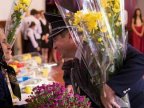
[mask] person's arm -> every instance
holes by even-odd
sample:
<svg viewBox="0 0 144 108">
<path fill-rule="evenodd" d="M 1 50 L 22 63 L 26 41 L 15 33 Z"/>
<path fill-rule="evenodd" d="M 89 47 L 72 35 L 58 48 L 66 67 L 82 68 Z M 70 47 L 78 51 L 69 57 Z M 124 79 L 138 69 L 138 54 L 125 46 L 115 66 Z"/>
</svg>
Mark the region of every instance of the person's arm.
<svg viewBox="0 0 144 108">
<path fill-rule="evenodd" d="M 142 37 L 144 34 L 144 26 L 143 24 L 141 35 Z"/>
<path fill-rule="evenodd" d="M 107 83 L 108 86 L 112 88 L 112 89 L 117 95 L 121 97 L 123 96 L 129 91 L 133 84 L 134 84 L 139 80 L 141 79 L 144 74 L 144 55 L 136 50 L 136 49 L 129 45 L 127 51 L 126 59 L 125 59 L 122 67 L 120 71 L 115 75 L 111 78 L 110 79 Z"/>
<path fill-rule="evenodd" d="M 139 36 L 140 36 L 141 38 L 142 34 L 138 32 L 135 28 L 134 19 L 132 19 L 132 28 L 133 32 L 134 32 Z"/>
<path fill-rule="evenodd" d="M 65 61 L 62 68 L 64 70 L 64 74 L 63 77 L 65 84 L 66 89 L 67 87 L 68 92 L 70 92 L 74 93 L 71 80 L 70 76 L 71 74 L 71 70 L 73 63 L 73 61 L 71 60 L 67 60 L 69 61 Z"/>
<path fill-rule="evenodd" d="M 141 79 L 144 74 L 144 55 L 140 53 L 136 50 L 133 47 L 129 46 L 127 51 L 127 55 L 122 68 L 121 69 L 118 73 L 112 76 L 109 81 L 105 84 L 104 83 L 103 89 L 103 93 L 102 91 L 101 98 L 102 104 L 103 104 L 105 108 L 110 108 L 114 107 L 116 108 L 120 108 L 120 107 L 116 102 L 116 95 L 120 96 L 121 97 L 125 95 L 130 89 L 132 85 L 136 83 L 139 79 Z"/>
<path fill-rule="evenodd" d="M 65 61 L 62 67 L 62 69 L 64 72 L 63 78 L 65 83 L 65 86 L 72 85 L 70 75 L 71 75 L 72 61 L 73 60 L 67 60 L 69 61 Z"/>
<path fill-rule="evenodd" d="M 40 21 L 38 19 L 38 22 L 36 26 L 37 28 L 37 33 L 41 34 L 42 33 L 42 29 Z"/>
<path fill-rule="evenodd" d="M 38 48 L 39 47 L 37 42 L 34 36 L 34 32 L 31 30 L 28 31 L 28 36 L 34 48 Z"/>
</svg>

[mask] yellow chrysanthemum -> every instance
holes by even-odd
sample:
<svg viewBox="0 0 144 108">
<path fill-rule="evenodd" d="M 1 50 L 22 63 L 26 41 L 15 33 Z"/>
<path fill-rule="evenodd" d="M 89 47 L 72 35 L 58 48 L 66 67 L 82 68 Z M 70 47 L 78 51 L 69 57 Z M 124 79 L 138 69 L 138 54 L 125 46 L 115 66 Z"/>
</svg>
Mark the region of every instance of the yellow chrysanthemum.
<svg viewBox="0 0 144 108">
<path fill-rule="evenodd" d="M 26 7 L 26 5 L 19 2 L 14 6 L 14 10 L 16 11 L 20 11 L 20 10 L 24 12 L 27 11 L 28 7 L 27 5 Z"/>
<path fill-rule="evenodd" d="M 78 31 L 81 32 L 83 31 L 82 27 L 78 26 Z"/>
<path fill-rule="evenodd" d="M 24 6 L 23 5 L 19 3 L 18 6 L 20 11 L 21 8 L 22 10 Z"/>
<path fill-rule="evenodd" d="M 102 42 L 102 38 L 100 38 L 102 37 L 98 38 L 98 42 L 101 43 Z"/>
<path fill-rule="evenodd" d="M 102 5 L 104 8 L 108 7 L 108 3 L 107 0 L 101 0 Z"/>
<path fill-rule="evenodd" d="M 80 25 L 78 24 L 82 21 L 83 17 L 82 19 L 83 15 L 83 12 L 81 11 L 77 11 L 74 15 L 74 25 Z"/>
<path fill-rule="evenodd" d="M 109 0 L 111 1 L 106 1 L 108 2 L 108 6 L 105 8 L 113 7 L 113 1 Z"/>
<path fill-rule="evenodd" d="M 98 21 L 102 20 L 102 16 L 101 12 L 97 12 L 96 18 L 98 19 L 96 20 L 100 20 Z"/>
<path fill-rule="evenodd" d="M 113 11 L 116 13 L 120 12 L 120 4 L 117 2 L 114 4 Z"/>
<path fill-rule="evenodd" d="M 96 23 L 97 20 L 93 17 L 95 16 L 87 15 L 89 17 L 85 17 L 85 20 L 84 20 L 87 26 L 89 31 L 96 30 L 97 30 L 97 21 Z"/>
<path fill-rule="evenodd" d="M 119 21 L 121 21 L 121 17 L 119 15 L 118 20 Z"/>
<path fill-rule="evenodd" d="M 108 17 L 111 17 L 112 16 L 111 13 L 108 13 Z"/>
<path fill-rule="evenodd" d="M 24 4 L 28 6 L 30 5 L 30 0 L 20 0 L 20 3 Z"/>
<path fill-rule="evenodd" d="M 87 22 L 87 27 L 90 32 L 94 30 L 97 30 L 98 29 L 97 24 L 96 22 Z"/>
<path fill-rule="evenodd" d="M 18 6 L 14 6 L 14 11 L 19 11 L 19 7 Z"/>
<path fill-rule="evenodd" d="M 81 11 L 77 11 L 79 12 L 75 13 L 74 18 L 74 25 L 79 25 L 81 23 L 85 24 L 86 28 L 87 27 L 90 32 L 94 30 L 97 30 L 98 29 L 97 25 L 97 21 L 100 20 L 101 20 L 101 14 L 98 12 L 94 11 L 90 11 L 86 13 L 85 13 Z"/>
<path fill-rule="evenodd" d="M 28 9 L 28 7 L 24 6 L 23 5 L 23 10 L 25 13 Z"/>
<path fill-rule="evenodd" d="M 82 11 L 77 11 L 79 12 L 75 13 L 74 17 L 74 21 L 73 23 L 79 28 L 77 29 L 81 29 L 81 24 L 84 25 L 91 34 L 95 34 L 96 32 L 107 33 L 107 26 L 103 26 L 105 25 L 105 21 L 102 20 L 105 20 L 101 17 L 103 16 L 101 12 L 91 11 L 84 12 Z M 101 0 L 101 5 L 102 3 L 103 8 L 105 8 L 105 13 L 106 11 L 109 21 L 110 25 L 114 25 L 114 29 L 112 30 L 115 30 L 115 28 L 120 27 L 121 23 L 121 21 L 120 17 L 118 17 L 120 13 L 120 1 L 118 0 Z M 100 42 L 102 45 L 102 38 L 94 37 L 97 38 L 98 42 Z M 109 36 L 105 36 L 109 39 L 113 38 L 113 37 L 107 34 Z M 115 32 L 115 37 L 116 35 L 120 35 Z M 113 17 L 112 18 L 112 19 L 109 18 Z M 100 27 L 98 26 L 101 25 Z M 114 24 L 111 24 L 112 23 Z"/>
</svg>

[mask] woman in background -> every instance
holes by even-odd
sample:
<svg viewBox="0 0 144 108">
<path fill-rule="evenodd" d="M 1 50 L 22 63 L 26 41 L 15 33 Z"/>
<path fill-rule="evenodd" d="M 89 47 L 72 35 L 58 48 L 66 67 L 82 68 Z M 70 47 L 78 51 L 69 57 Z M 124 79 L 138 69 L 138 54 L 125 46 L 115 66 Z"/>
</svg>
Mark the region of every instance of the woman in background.
<svg viewBox="0 0 144 108">
<path fill-rule="evenodd" d="M 49 24 L 44 15 L 44 11 L 42 11 L 44 10 L 40 11 L 40 17 L 41 15 L 40 20 L 42 30 L 41 39 L 41 44 L 42 58 L 43 62 L 46 63 L 47 62 L 49 57 L 48 52 L 50 47 L 51 48 L 52 47 L 52 43 L 48 40 L 49 32 Z"/>
<path fill-rule="evenodd" d="M 133 32 L 132 39 L 132 45 L 137 49 L 142 52 L 142 38 L 144 30 L 143 22 L 144 24 L 142 17 L 141 11 L 138 7 L 137 10 L 136 8 L 132 19 L 132 28 Z"/>
</svg>

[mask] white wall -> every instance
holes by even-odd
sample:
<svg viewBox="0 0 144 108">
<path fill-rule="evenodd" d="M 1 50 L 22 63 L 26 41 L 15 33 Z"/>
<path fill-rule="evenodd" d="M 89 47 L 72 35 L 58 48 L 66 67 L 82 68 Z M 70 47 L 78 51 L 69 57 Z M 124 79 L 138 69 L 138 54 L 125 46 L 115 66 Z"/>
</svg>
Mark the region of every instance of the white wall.
<svg viewBox="0 0 144 108">
<path fill-rule="evenodd" d="M 10 13 L 11 8 L 13 3 L 13 0 L 0 0 L 0 21 L 5 20 L 7 19 Z M 32 0 L 31 4 L 29 10 L 30 8 L 30 10 L 34 8 L 34 9 L 41 10 L 45 10 L 45 0 Z"/>
<path fill-rule="evenodd" d="M 32 2 L 30 8 L 30 9 L 34 9 L 32 8 L 39 10 L 45 10 L 45 0 L 32 0 Z"/>
<path fill-rule="evenodd" d="M 6 20 L 8 18 L 11 8 L 12 4 L 12 0 L 0 0 L 0 20 Z"/>
</svg>

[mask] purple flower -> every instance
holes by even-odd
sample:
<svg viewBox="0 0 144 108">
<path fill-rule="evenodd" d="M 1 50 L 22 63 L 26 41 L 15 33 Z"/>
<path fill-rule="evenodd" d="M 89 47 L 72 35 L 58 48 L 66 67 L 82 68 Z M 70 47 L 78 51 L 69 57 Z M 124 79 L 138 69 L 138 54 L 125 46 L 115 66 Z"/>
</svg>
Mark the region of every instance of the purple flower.
<svg viewBox="0 0 144 108">
<path fill-rule="evenodd" d="M 38 86 L 33 89 L 33 93 L 26 100 L 28 103 L 28 107 L 31 108 L 69 108 L 74 107 L 79 108 L 77 107 L 84 108 L 90 108 L 90 104 L 91 104 L 88 99 L 87 99 L 83 96 L 77 95 L 79 94 L 73 95 L 72 93 L 68 93 L 67 89 L 63 86 L 58 83 L 52 83 L 54 84 L 45 85 L 43 84 L 42 86 Z"/>
</svg>

